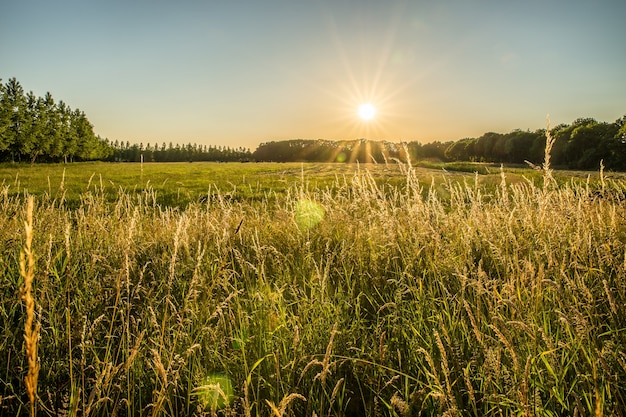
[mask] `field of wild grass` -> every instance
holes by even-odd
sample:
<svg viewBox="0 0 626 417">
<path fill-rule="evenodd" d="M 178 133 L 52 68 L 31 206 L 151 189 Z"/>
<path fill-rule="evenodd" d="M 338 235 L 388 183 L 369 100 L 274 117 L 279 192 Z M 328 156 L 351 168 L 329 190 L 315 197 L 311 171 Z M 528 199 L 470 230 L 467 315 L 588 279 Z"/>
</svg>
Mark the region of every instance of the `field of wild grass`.
<svg viewBox="0 0 626 417">
<path fill-rule="evenodd" d="M 484 176 L 420 169 L 407 165 L 358 167 L 273 164 L 75 165 L 46 173 L 25 167 L 0 167 L 0 415 L 161 416 L 201 415 L 242 416 L 618 416 L 626 414 L 626 180 L 595 173 L 590 179 L 527 171 L 492 170 Z"/>
<path fill-rule="evenodd" d="M 56 164 L 33 166 L 26 164 L 0 164 L 0 187 L 6 187 L 9 195 L 28 194 L 63 199 L 64 206 L 72 208 L 78 207 L 84 194 L 98 192 L 108 202 L 116 201 L 120 192 L 134 195 L 146 191 L 152 194 L 155 203 L 165 207 L 184 207 L 191 203 L 206 202 L 207 198 L 216 198 L 217 194 L 229 200 L 236 199 L 248 202 L 267 201 L 285 193 L 295 182 L 303 183 L 306 179 L 307 186 L 321 189 L 334 186 L 338 178 L 352 175 L 361 168 L 354 164 L 308 163 L 148 163 L 109 163 L 95 162 L 64 165 Z M 405 178 L 397 165 L 381 165 L 369 164 L 363 166 L 376 175 L 376 182 L 398 185 Z M 423 174 L 431 171 L 422 169 Z"/>
</svg>

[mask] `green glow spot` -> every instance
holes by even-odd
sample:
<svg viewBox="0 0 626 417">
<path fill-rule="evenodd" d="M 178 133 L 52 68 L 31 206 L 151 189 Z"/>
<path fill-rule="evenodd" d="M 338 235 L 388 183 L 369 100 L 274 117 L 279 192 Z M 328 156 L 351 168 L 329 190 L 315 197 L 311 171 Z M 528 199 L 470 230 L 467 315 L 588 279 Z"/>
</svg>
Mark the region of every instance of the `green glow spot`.
<svg viewBox="0 0 626 417">
<path fill-rule="evenodd" d="M 215 374 L 207 377 L 202 381 L 201 385 L 194 389 L 194 393 L 205 406 L 213 410 L 219 410 L 229 405 L 233 397 L 233 393 L 232 382 L 226 375 Z"/>
<path fill-rule="evenodd" d="M 338 162 L 345 162 L 347 158 L 346 154 L 343 152 L 341 152 L 337 155 L 336 160 Z"/>
<path fill-rule="evenodd" d="M 321 222 L 325 214 L 324 209 L 317 203 L 313 201 L 304 199 L 297 202 L 296 204 L 295 217 L 295 221 L 298 227 L 302 230 L 308 230 L 314 227 Z"/>
</svg>

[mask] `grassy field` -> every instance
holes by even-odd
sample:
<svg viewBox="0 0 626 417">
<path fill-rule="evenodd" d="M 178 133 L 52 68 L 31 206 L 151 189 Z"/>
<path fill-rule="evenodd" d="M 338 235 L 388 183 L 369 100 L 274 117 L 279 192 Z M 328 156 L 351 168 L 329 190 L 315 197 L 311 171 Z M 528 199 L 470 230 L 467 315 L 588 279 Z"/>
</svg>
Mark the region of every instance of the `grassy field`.
<svg viewBox="0 0 626 417">
<path fill-rule="evenodd" d="M 402 181 L 402 172 L 398 165 L 378 165 L 370 164 L 359 166 L 351 164 L 253 163 L 132 163 L 85 163 L 64 165 L 10 165 L 0 166 L 0 186 L 8 187 L 9 194 L 24 194 L 45 195 L 58 198 L 63 197 L 64 201 L 73 206 L 80 203 L 80 196 L 86 192 L 104 194 L 108 202 L 116 200 L 120 191 L 131 195 L 147 191 L 154 192 L 158 205 L 183 207 L 193 202 L 204 201 L 212 195 L 220 194 L 241 200 L 258 201 L 282 195 L 296 183 L 317 189 L 322 189 L 334 186 L 338 179 L 350 178 L 360 169 L 374 172 L 379 183 L 397 184 Z"/>
<path fill-rule="evenodd" d="M 292 416 L 496 416 L 625 415 L 626 404 L 626 180 L 601 174 L 554 173 L 555 181 L 545 172 L 463 164 L 434 169 L 404 165 L 262 164 L 92 164 L 3 166 L 0 174 L 0 415 L 163 416 L 197 415 Z"/>
</svg>

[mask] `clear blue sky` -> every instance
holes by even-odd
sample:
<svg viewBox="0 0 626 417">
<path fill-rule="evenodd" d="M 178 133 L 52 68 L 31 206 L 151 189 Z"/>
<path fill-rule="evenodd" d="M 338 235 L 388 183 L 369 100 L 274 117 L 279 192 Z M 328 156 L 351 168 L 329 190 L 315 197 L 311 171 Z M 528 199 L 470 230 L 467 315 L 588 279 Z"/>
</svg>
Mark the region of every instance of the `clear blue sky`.
<svg viewBox="0 0 626 417">
<path fill-rule="evenodd" d="M 176 1 L 36 1 L 26 0 L 5 2 L 0 13 L 0 77 L 5 82 L 15 76 L 25 89 L 41 96 L 48 92 L 74 109 L 84 110 L 100 136 L 132 142 L 185 142 L 255 148 L 262 141 L 296 138 L 418 140 L 423 142 L 474 137 L 488 131 L 506 132 L 516 129 L 544 128 L 547 113 L 554 124 L 571 122 L 579 116 L 612 122 L 626 113 L 626 0 L 566 1 L 534 0 L 462 1 L 238 0 Z M 378 109 L 375 119 L 366 122 L 357 118 L 357 107 L 369 101 Z"/>
</svg>

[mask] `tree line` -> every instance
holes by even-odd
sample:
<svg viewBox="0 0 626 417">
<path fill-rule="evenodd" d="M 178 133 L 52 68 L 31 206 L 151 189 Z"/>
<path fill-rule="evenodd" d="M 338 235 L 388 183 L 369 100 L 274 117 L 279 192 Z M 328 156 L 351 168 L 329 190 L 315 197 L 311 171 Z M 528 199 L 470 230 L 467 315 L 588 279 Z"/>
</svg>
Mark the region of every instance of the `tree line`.
<svg viewBox="0 0 626 417">
<path fill-rule="evenodd" d="M 580 118 L 569 124 L 561 124 L 549 130 L 555 140 L 551 155 L 552 164 L 557 167 L 573 169 L 597 169 L 602 161 L 607 169 L 626 171 L 626 115 L 612 123 L 599 122 L 592 118 Z M 529 162 L 537 164 L 543 162 L 546 139 L 546 129 L 541 129 L 533 132 L 517 130 L 505 134 L 489 132 L 477 138 L 467 138 L 451 143 L 445 151 L 445 157 L 450 160 L 465 161 L 497 162 L 519 164 Z"/>
<path fill-rule="evenodd" d="M 118 142 L 117 140 L 111 144 L 113 151 L 112 155 L 106 161 L 125 162 L 182 162 L 204 161 L 223 162 L 247 162 L 252 160 L 252 152 L 248 149 L 241 147 L 237 148 L 233 148 L 225 146 L 199 145 L 195 143 L 189 143 L 185 145 L 175 144 L 170 141 L 168 145 L 164 142 L 160 145 L 157 143 L 144 145 L 143 143 L 137 144 L 130 144 L 130 142 Z"/>
<path fill-rule="evenodd" d="M 83 111 L 71 108 L 62 101 L 55 101 L 49 92 L 43 97 L 37 97 L 31 92 L 26 94 L 18 81 L 13 77 L 4 84 L 0 81 L 0 161 L 65 162 L 96 160 L 124 162 L 153 161 L 157 162 L 196 161 L 356 162 L 362 163 L 413 160 L 467 161 L 521 164 L 528 162 L 539 164 L 543 161 L 547 130 L 525 131 L 517 130 L 507 133 L 488 132 L 477 138 L 467 138 L 456 141 L 423 143 L 414 141 L 402 144 L 385 141 L 373 141 L 362 139 L 344 141 L 297 139 L 261 143 L 253 153 L 248 149 L 189 144 L 183 145 L 171 143 L 135 144 L 128 142 L 110 141 L 94 134 L 92 125 Z M 599 122 L 591 118 L 580 118 L 569 124 L 561 124 L 551 129 L 550 133 L 555 139 L 552 155 L 552 166 L 573 169 L 596 169 L 602 160 L 607 169 L 626 171 L 626 115 L 613 123 Z"/>
<path fill-rule="evenodd" d="M 406 161 L 407 156 L 413 160 L 430 159 L 447 160 L 445 153 L 451 143 L 434 142 L 423 144 L 419 142 L 411 142 L 402 144 L 385 141 L 373 141 L 365 139 L 335 141 L 323 139 L 312 140 L 308 139 L 291 139 L 293 140 L 273 141 L 261 143 L 252 155 L 253 160 L 258 161 L 291 162 L 341 162 L 378 163 L 399 161 Z"/>
<path fill-rule="evenodd" d="M 426 160 L 486 162 L 514 164 L 524 164 L 528 162 L 537 165 L 542 163 L 545 155 L 546 129 L 540 129 L 532 132 L 517 130 L 507 133 L 488 132 L 477 138 L 467 138 L 456 141 L 427 143 L 411 142 L 400 144 L 383 141 L 370 141 L 363 139 L 351 141 L 331 141 L 322 139 L 314 140 L 297 139 L 262 143 L 252 155 L 255 161 L 352 162 L 367 163 L 410 159 L 414 161 Z M 571 124 L 561 124 L 549 130 L 555 141 L 551 155 L 552 164 L 556 167 L 572 169 L 597 169 L 602 161 L 606 169 L 626 171 L 626 115 L 613 123 L 599 122 L 591 118 L 579 118 Z"/>
</svg>

